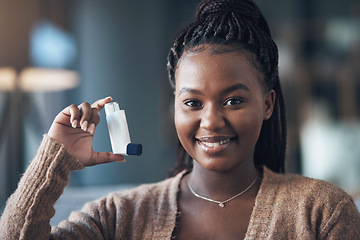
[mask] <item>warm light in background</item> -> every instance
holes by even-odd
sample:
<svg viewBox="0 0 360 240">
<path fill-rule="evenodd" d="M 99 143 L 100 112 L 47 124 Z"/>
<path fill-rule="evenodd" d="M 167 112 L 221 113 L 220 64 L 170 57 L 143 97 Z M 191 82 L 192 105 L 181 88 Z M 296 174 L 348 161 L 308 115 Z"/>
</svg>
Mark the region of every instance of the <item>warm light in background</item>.
<svg viewBox="0 0 360 240">
<path fill-rule="evenodd" d="M 0 70 L 0 91 L 11 91 L 15 89 L 16 83 L 16 78 L 17 74 L 15 69 L 11 67 L 1 67 Z"/>
<path fill-rule="evenodd" d="M 45 92 L 62 91 L 74 88 L 78 86 L 80 82 L 79 74 L 75 71 L 62 69 L 54 69 L 40 68 L 30 67 L 26 68 L 20 72 L 19 76 L 14 68 L 10 67 L 0 67 L 0 91 L 13 91 L 18 87 L 21 91 L 26 92 Z"/>
<path fill-rule="evenodd" d="M 79 85 L 79 81 L 80 82 L 78 73 L 74 71 L 61 69 L 57 69 L 37 68 L 30 67 L 25 69 L 20 73 L 19 80 L 19 84 L 22 91 L 27 92 L 42 92 L 61 91 L 70 89 L 74 88 Z"/>
</svg>

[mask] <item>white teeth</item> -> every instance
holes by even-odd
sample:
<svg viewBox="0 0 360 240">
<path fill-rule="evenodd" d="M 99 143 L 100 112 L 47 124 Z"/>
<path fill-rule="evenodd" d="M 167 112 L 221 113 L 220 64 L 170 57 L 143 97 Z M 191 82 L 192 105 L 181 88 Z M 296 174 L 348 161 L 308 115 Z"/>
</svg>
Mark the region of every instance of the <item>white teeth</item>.
<svg viewBox="0 0 360 240">
<path fill-rule="evenodd" d="M 230 141 L 230 139 L 226 139 L 228 140 L 223 140 L 219 142 L 201 142 L 202 144 L 208 147 L 217 147 L 226 143 Z"/>
</svg>

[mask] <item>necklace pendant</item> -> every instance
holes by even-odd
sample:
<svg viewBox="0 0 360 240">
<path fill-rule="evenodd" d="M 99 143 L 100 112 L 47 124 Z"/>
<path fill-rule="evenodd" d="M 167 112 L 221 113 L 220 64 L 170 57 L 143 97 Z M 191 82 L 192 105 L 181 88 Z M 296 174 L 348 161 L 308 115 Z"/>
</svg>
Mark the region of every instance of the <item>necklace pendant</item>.
<svg viewBox="0 0 360 240">
<path fill-rule="evenodd" d="M 214 203 L 218 203 L 219 207 L 223 208 L 225 207 L 225 203 L 227 203 L 232 200 L 240 196 L 250 189 L 255 183 L 257 181 L 258 177 L 246 188 L 246 189 L 232 197 L 222 202 L 211 199 L 200 195 L 195 192 L 194 191 L 191 186 L 188 180 L 187 182 L 189 189 L 194 196 L 201 199 Z"/>
</svg>

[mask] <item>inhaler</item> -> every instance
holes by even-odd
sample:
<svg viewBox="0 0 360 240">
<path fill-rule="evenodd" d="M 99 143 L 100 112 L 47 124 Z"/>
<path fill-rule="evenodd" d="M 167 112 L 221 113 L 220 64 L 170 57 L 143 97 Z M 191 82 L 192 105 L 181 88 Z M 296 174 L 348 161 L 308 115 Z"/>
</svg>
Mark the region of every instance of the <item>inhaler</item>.
<svg viewBox="0 0 360 240">
<path fill-rule="evenodd" d="M 131 143 L 127 122 L 126 118 L 125 111 L 120 109 L 118 102 L 113 102 L 105 104 L 105 110 L 107 122 L 112 148 L 114 154 L 129 155 L 141 155 L 142 151 L 142 145 L 140 144 Z"/>
</svg>

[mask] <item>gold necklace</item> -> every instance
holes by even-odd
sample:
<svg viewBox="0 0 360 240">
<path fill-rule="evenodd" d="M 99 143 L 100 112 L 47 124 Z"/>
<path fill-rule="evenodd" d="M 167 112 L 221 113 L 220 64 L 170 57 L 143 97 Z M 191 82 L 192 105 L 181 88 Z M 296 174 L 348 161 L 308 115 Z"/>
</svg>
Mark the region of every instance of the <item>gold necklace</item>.
<svg viewBox="0 0 360 240">
<path fill-rule="evenodd" d="M 246 189 L 230 198 L 224 201 L 219 201 L 208 198 L 200 195 L 195 192 L 191 186 L 188 180 L 187 183 L 190 190 L 193 195 L 199 198 L 210 202 L 216 203 L 220 206 L 219 207 L 223 208 L 225 207 L 225 203 L 227 203 L 236 198 L 240 196 L 250 189 L 255 183 L 258 178 L 257 176 L 255 179 Z"/>
</svg>

